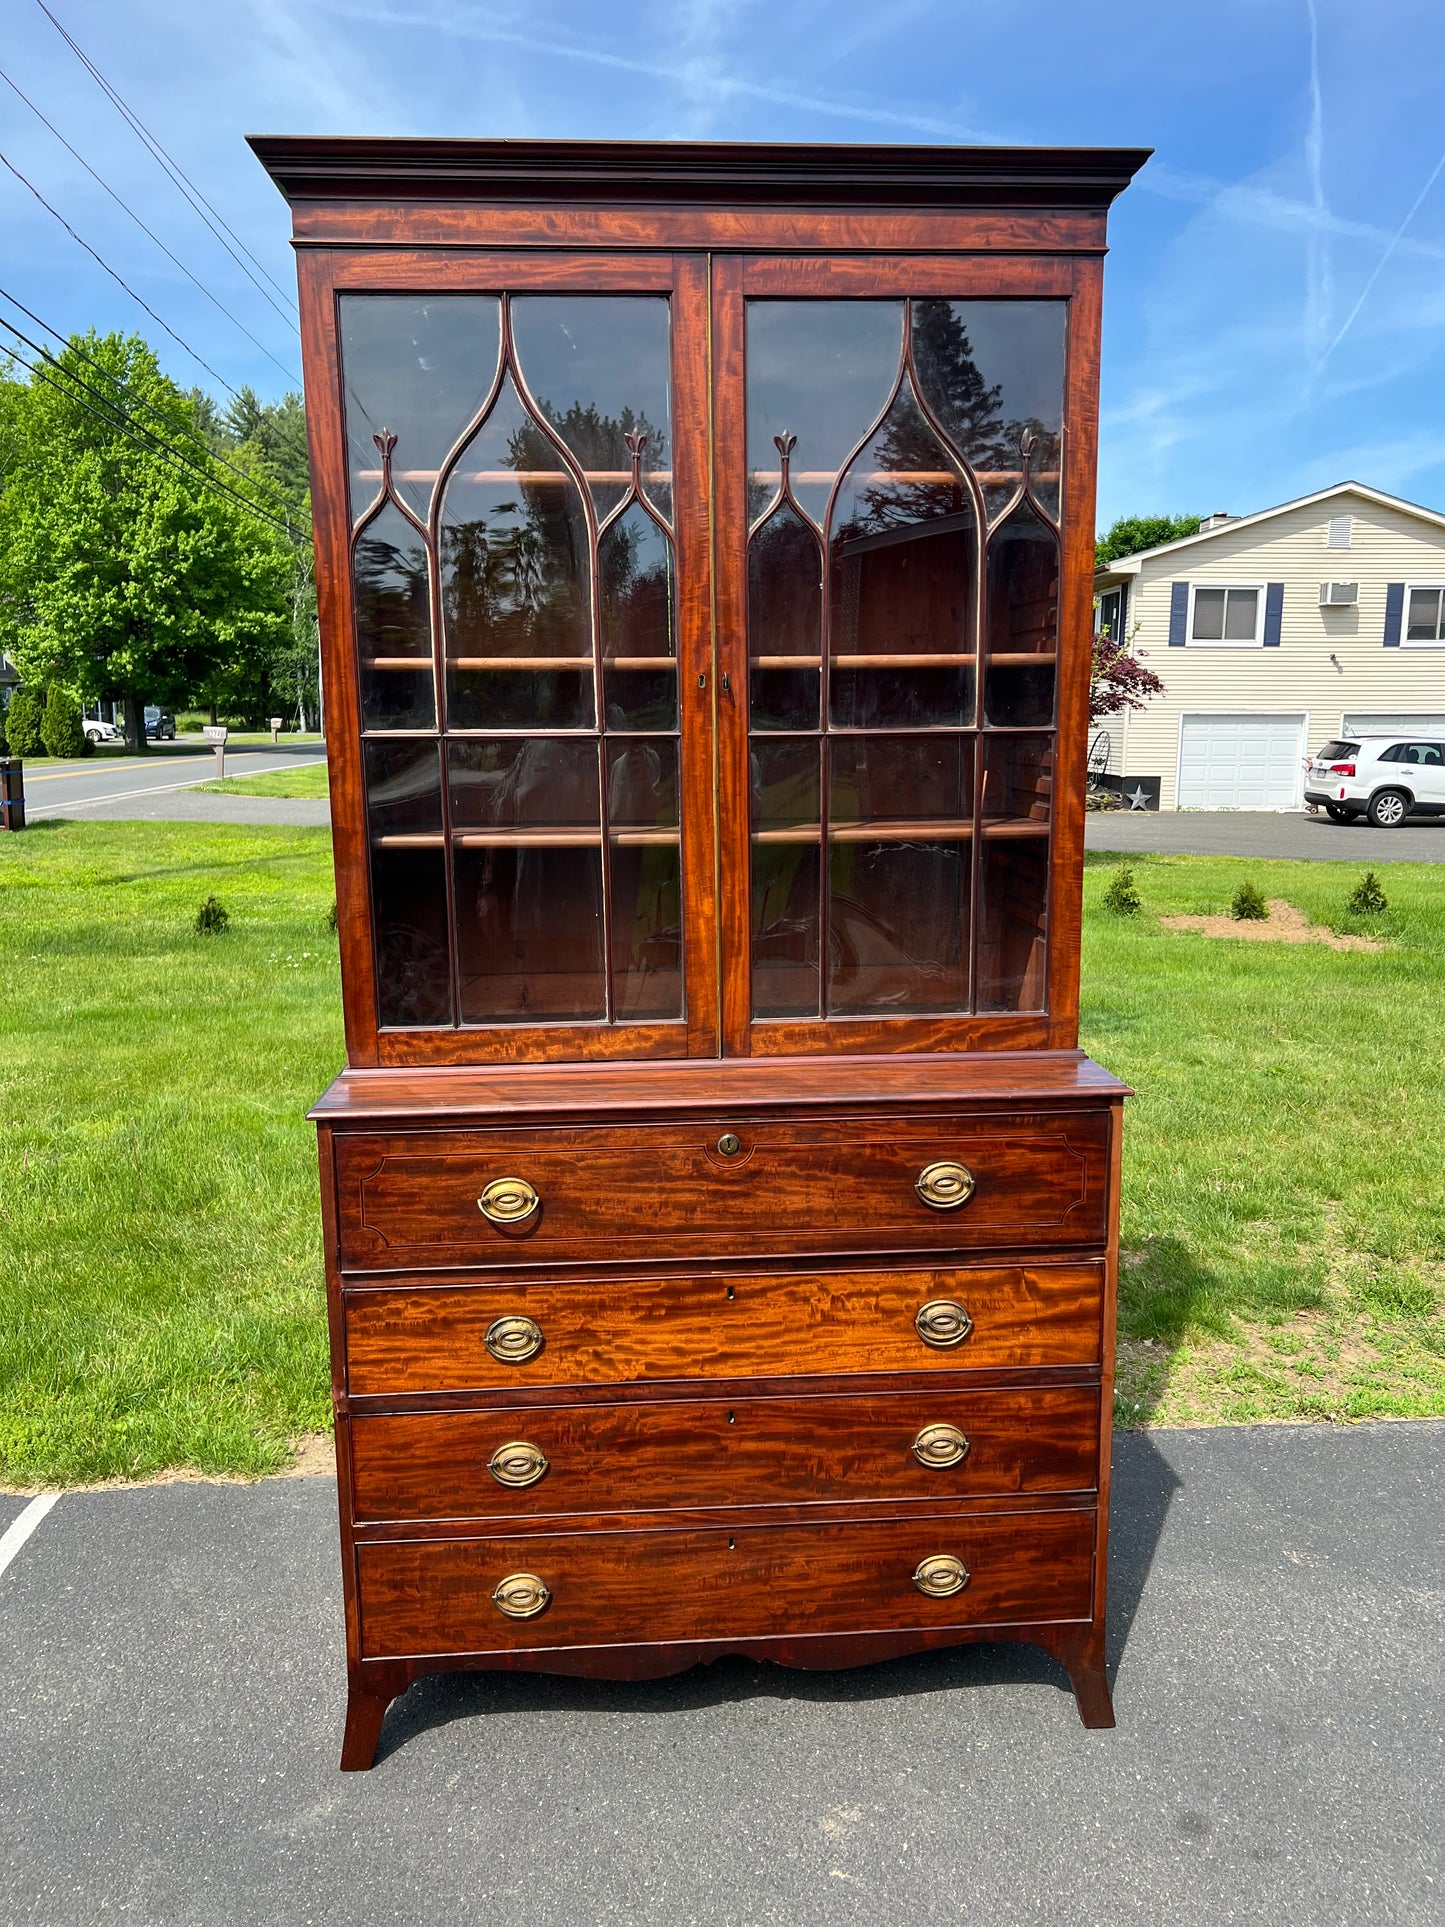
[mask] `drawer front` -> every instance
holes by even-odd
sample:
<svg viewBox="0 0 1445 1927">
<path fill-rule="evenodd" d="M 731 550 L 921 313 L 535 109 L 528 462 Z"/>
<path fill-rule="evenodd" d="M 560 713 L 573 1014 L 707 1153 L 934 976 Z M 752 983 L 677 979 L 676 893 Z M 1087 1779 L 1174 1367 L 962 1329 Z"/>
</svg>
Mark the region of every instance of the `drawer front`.
<svg viewBox="0 0 1445 1927">
<path fill-rule="evenodd" d="M 1086 1619 L 1091 1611 L 1094 1517 L 1092 1510 L 980 1515 L 961 1512 L 919 1520 L 766 1527 L 576 1533 L 360 1544 L 357 1548 L 362 1653 L 370 1659 L 687 1640 L 745 1639 L 831 1632 L 998 1625 Z M 945 1597 L 924 1594 L 913 1576 L 929 1560 L 957 1561 L 967 1578 Z M 525 1579 L 540 1580 L 547 1597 L 535 1617 L 511 1618 L 493 1600 L 498 1587 L 519 1606 L 538 1603 Z M 957 1569 L 934 1566 L 940 1584 L 956 1583 Z"/>
<path fill-rule="evenodd" d="M 961 1497 L 1089 1490 L 1097 1483 L 1098 1393 L 1087 1387 L 1020 1390 L 638 1402 L 358 1416 L 351 1421 L 353 1507 L 359 1522 L 608 1512 L 691 1507 Z"/>
<path fill-rule="evenodd" d="M 619 1258 L 928 1249 L 1103 1242 L 1106 1232 L 1109 1113 L 1102 1110 L 996 1119 L 874 1118 L 752 1125 L 723 1117 L 709 1124 L 516 1132 L 341 1134 L 335 1142 L 340 1250 L 344 1269 L 381 1269 L 610 1261 Z M 963 1165 L 974 1183 L 966 1202 L 954 1204 L 947 1187 L 934 1206 L 917 1189 L 922 1173 L 938 1164 Z M 500 1223 L 483 1214 L 484 1198 Z"/>
<path fill-rule="evenodd" d="M 353 1288 L 345 1293 L 348 1388 L 357 1395 L 689 1379 L 918 1371 L 1097 1363 L 1100 1359 L 1104 1271 L 1101 1263 L 876 1272 L 633 1278 L 614 1282 L 513 1282 L 486 1286 Z M 966 1335 L 953 1345 L 925 1343 L 916 1323 L 925 1306 L 958 1304 L 967 1315 Z M 527 1321 L 538 1348 L 513 1362 L 493 1354 L 518 1327 L 507 1321 Z"/>
</svg>

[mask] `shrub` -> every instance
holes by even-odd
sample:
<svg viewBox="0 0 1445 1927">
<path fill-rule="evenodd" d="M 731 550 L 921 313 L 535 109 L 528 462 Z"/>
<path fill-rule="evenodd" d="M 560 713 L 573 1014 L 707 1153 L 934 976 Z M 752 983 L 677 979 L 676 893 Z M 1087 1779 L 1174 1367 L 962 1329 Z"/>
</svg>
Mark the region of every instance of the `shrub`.
<svg viewBox="0 0 1445 1927">
<path fill-rule="evenodd" d="M 1133 871 L 1130 866 L 1122 866 L 1115 871 L 1103 898 L 1104 909 L 1121 916 L 1132 916 L 1137 914 L 1142 906 L 1142 899 L 1135 885 Z"/>
<path fill-rule="evenodd" d="M 195 933 L 199 935 L 220 934 L 229 928 L 229 914 L 215 896 L 211 894 L 202 904 L 197 913 L 194 924 Z"/>
<path fill-rule="evenodd" d="M 1231 902 L 1230 914 L 1235 920 L 1250 921 L 1266 921 L 1270 914 L 1268 904 L 1260 891 L 1253 883 L 1246 881 L 1239 886 Z"/>
<path fill-rule="evenodd" d="M 1373 871 L 1367 871 L 1347 901 L 1347 911 L 1353 917 L 1368 917 L 1380 915 L 1388 909 L 1388 901 L 1379 884 Z"/>
<path fill-rule="evenodd" d="M 48 753 L 55 758 L 76 758 L 85 755 L 90 747 L 84 731 L 81 702 L 73 693 L 60 684 L 52 683 L 47 692 L 41 727 L 42 740 Z"/>
<path fill-rule="evenodd" d="M 22 687 L 12 697 L 6 720 L 6 731 L 11 755 L 18 758 L 38 756 L 43 752 L 42 727 L 44 711 L 44 695 L 40 690 Z"/>
</svg>

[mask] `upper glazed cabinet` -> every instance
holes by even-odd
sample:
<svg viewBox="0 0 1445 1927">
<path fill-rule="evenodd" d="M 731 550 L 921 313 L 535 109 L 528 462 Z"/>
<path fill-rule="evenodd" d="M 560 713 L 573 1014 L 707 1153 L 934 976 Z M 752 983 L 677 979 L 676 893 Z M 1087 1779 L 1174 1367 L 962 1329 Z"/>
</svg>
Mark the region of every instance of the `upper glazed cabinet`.
<svg viewBox="0 0 1445 1927">
<path fill-rule="evenodd" d="M 1103 212 L 1140 157 L 1044 155 L 1038 179 L 1000 185 L 1010 156 L 922 151 L 912 205 L 848 212 L 867 150 L 777 150 L 810 161 L 806 193 L 768 176 L 768 150 L 679 150 L 675 187 L 628 173 L 628 152 L 467 143 L 472 179 L 447 181 L 446 143 L 416 143 L 419 164 L 394 209 L 346 224 L 355 185 L 331 141 L 309 175 L 305 143 L 257 143 L 296 205 L 309 372 L 313 446 L 350 1054 L 353 1064 L 1070 1046 L 1076 1041 L 1078 901 L 1089 647 L 1099 275 Z M 511 224 L 516 246 L 466 247 L 466 199 L 488 199 L 488 237 Z"/>
</svg>

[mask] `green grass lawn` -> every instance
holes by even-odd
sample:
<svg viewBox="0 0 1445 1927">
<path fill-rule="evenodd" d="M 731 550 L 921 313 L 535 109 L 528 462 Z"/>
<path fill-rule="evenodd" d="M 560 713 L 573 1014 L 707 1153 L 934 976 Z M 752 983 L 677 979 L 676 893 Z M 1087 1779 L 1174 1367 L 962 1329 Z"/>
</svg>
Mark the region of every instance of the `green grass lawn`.
<svg viewBox="0 0 1445 1927">
<path fill-rule="evenodd" d="M 285 1464 L 292 1441 L 327 1424 L 328 1382 L 313 1132 L 303 1113 L 342 1062 L 329 840 L 325 830 L 58 821 L 0 841 L 0 1104 L 0 1484 L 69 1483 L 181 1467 L 256 1474 Z M 1445 1206 L 1437 1168 L 1445 1043 L 1445 868 L 1400 863 L 1380 870 L 1391 908 L 1369 928 L 1390 945 L 1375 955 L 1162 931 L 1159 914 L 1221 911 L 1244 876 L 1336 929 L 1360 866 L 1178 857 L 1131 861 L 1146 907 L 1136 919 L 1114 918 L 1098 906 L 1115 860 L 1091 858 L 1086 878 L 1084 1044 L 1138 1090 L 1128 1109 L 1121 1320 L 1121 1423 L 1445 1413 L 1439 1297 L 1445 1271 Z M 231 913 L 224 936 L 194 936 L 194 911 L 213 892 Z"/>
<path fill-rule="evenodd" d="M 292 798 L 327 798 L 329 794 L 326 761 L 322 759 L 314 763 L 290 768 L 282 768 L 257 775 L 206 782 L 195 786 L 199 791 L 269 797 Z"/>
</svg>

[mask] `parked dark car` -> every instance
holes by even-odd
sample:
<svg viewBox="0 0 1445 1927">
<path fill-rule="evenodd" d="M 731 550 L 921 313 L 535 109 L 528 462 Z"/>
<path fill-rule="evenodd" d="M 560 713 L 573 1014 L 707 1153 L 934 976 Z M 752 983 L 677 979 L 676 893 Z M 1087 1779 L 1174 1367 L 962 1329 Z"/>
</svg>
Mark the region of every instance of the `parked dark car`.
<svg viewBox="0 0 1445 1927">
<path fill-rule="evenodd" d="M 173 713 L 154 706 L 147 706 L 144 713 L 146 734 L 158 740 L 176 740 L 176 722 Z"/>
</svg>

